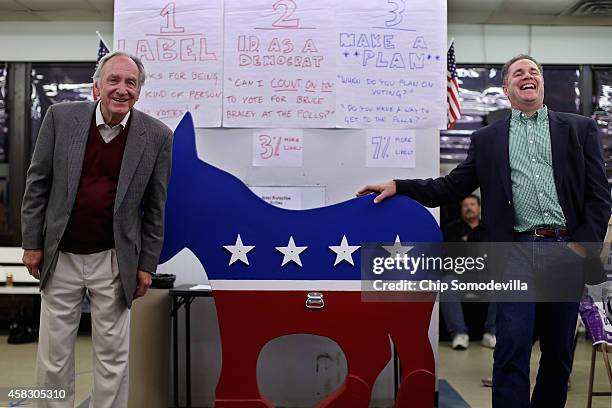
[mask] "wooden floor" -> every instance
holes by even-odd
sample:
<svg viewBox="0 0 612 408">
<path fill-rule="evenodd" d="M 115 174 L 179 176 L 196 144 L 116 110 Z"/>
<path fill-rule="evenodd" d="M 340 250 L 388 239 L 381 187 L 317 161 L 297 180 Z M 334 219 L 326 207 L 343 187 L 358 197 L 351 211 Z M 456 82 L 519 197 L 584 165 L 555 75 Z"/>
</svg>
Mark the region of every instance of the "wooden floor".
<svg viewBox="0 0 612 408">
<path fill-rule="evenodd" d="M 18 386 L 21 387 L 35 385 L 35 374 L 37 343 L 29 343 L 21 345 L 15 345 L 7 344 L 7 336 L 0 336 L 0 387 Z M 92 373 L 92 345 L 90 337 L 86 336 L 78 336 L 75 348 L 75 405 L 78 406 L 89 397 L 93 382 Z"/>
<path fill-rule="evenodd" d="M 449 343 L 441 343 L 439 351 L 439 377 L 447 380 L 450 384 L 467 403 L 470 407 L 481 408 L 491 407 L 491 389 L 481 385 L 481 378 L 491 376 L 493 360 L 493 350 L 481 347 L 478 342 L 472 342 L 467 350 L 463 351 L 452 350 Z M 568 408 L 581 408 L 587 406 L 587 397 L 588 381 L 591 353 L 591 344 L 588 340 L 580 339 L 577 345 L 571 380 L 571 385 L 566 406 Z M 594 389 L 606 391 L 610 389 L 606 373 L 603 367 L 601 354 L 598 358 L 599 367 L 596 372 Z M 531 383 L 533 387 L 537 372 L 538 362 L 540 355 L 538 347 L 540 343 L 536 343 L 533 349 L 531 363 Z M 592 408 L 612 408 L 612 402 L 611 397 L 594 397 Z"/>
<path fill-rule="evenodd" d="M 466 351 L 453 351 L 448 343 L 441 343 L 439 351 L 439 377 L 446 380 L 451 386 L 472 408 L 485 408 L 491 406 L 490 397 L 491 389 L 481 386 L 481 379 L 491 374 L 493 351 L 482 347 L 474 341 Z M 6 343 L 6 336 L 0 336 L 0 387 L 33 385 L 34 381 L 35 358 L 37 343 L 31 343 L 23 345 L 10 345 Z M 577 347 L 567 407 L 572 408 L 586 407 L 586 397 L 591 347 L 588 341 L 581 339 Z M 88 398 L 92 384 L 92 365 L 91 340 L 86 336 L 78 336 L 76 350 L 76 402 L 77 406 Z M 596 388 L 605 390 L 607 385 L 607 377 L 601 365 L 596 373 Z M 593 408 L 612 408 L 612 400 L 608 397 L 595 397 Z M 532 382 L 535 377 L 539 357 L 538 346 L 536 342 L 532 359 Z"/>
</svg>

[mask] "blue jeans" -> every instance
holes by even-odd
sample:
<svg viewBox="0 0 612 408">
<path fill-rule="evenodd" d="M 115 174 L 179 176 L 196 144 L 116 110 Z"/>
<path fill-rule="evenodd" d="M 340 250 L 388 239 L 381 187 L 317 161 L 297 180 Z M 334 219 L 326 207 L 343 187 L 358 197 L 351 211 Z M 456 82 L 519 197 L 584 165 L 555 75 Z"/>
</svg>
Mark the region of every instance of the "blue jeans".
<svg viewBox="0 0 612 408">
<path fill-rule="evenodd" d="M 465 323 L 462 306 L 459 298 L 457 301 L 446 301 L 440 302 L 440 308 L 447 328 L 451 337 L 451 338 L 458 334 L 468 334 L 468 329 Z M 494 334 L 496 333 L 496 302 L 490 302 L 488 306 L 488 311 L 486 320 L 484 324 L 484 332 Z"/>
<path fill-rule="evenodd" d="M 571 369 L 573 339 L 578 313 L 578 302 L 569 298 L 565 301 L 539 302 L 540 298 L 534 293 L 532 298 L 508 301 L 498 298 L 496 319 L 497 327 L 497 343 L 494 353 L 493 382 L 492 402 L 494 408 L 561 408 L 565 406 L 568 380 Z M 503 278 L 520 279 L 533 287 L 555 291 L 571 290 L 575 288 L 577 294 L 583 290 L 582 259 L 566 247 L 567 237 L 550 238 L 527 235 L 517 235 L 516 241 L 523 243 L 512 247 L 503 270 Z M 534 341 L 539 338 L 540 342 L 541 357 L 535 386 L 531 399 L 529 377 L 531 352 Z"/>
</svg>

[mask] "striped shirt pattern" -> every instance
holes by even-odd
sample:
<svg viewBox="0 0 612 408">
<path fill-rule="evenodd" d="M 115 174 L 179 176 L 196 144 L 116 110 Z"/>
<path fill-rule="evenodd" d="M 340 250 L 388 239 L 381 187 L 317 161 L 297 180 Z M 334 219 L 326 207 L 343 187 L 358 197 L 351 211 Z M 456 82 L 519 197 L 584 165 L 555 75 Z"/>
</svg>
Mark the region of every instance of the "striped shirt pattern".
<svg viewBox="0 0 612 408">
<path fill-rule="evenodd" d="M 512 191 L 515 215 L 515 223 L 514 230 L 519 233 L 543 227 L 548 228 L 565 228 L 565 218 L 559 202 L 554 180 L 548 112 L 546 105 L 530 117 L 518 110 L 513 109 L 511 118 L 509 134 L 509 153 L 511 173 Z"/>
</svg>

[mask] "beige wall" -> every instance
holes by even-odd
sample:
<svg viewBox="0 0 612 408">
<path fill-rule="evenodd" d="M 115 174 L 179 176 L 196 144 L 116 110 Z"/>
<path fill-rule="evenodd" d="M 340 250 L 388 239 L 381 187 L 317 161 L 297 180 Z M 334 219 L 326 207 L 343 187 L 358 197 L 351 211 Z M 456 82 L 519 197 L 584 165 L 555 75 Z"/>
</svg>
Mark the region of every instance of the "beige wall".
<svg viewBox="0 0 612 408">
<path fill-rule="evenodd" d="M 549 64 L 612 64 L 612 27 L 562 26 L 493 25 L 471 24 L 448 24 L 448 39 L 454 37 L 456 42 L 456 59 L 458 63 L 503 63 L 512 56 L 521 53 L 529 53 L 542 63 Z"/>
</svg>

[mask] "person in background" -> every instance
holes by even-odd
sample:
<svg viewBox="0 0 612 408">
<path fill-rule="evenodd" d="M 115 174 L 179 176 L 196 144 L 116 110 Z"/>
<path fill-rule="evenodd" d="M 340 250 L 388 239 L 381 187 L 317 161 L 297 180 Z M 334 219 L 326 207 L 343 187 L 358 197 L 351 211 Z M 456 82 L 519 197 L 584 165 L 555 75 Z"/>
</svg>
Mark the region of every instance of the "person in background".
<svg viewBox="0 0 612 408">
<path fill-rule="evenodd" d="M 164 236 L 164 211 L 171 164 L 172 132 L 161 122 L 133 108 L 146 77 L 141 60 L 122 52 L 113 52 L 101 59 L 94 75 L 94 92 L 100 102 L 72 102 L 53 105 L 47 111 L 40 130 L 28 172 L 22 206 L 22 232 L 23 262 L 33 277 L 40 280 L 41 300 L 39 340 L 37 360 L 37 386 L 43 389 L 64 390 L 67 396 L 64 400 L 37 400 L 38 407 L 74 408 L 74 348 L 85 291 L 89 291 L 91 303 L 93 356 L 93 387 L 89 407 L 127 407 L 128 399 L 129 310 L 134 299 L 145 295 L 156 271 Z"/>
<path fill-rule="evenodd" d="M 442 228 L 445 242 L 461 242 L 472 243 L 481 242 L 482 229 L 480 225 L 480 199 L 477 195 L 471 194 L 461 201 L 461 218 L 450 222 Z M 441 311 L 448 330 L 452 339 L 451 347 L 455 350 L 464 350 L 468 348 L 469 344 L 469 340 L 468 329 L 465 322 L 460 298 L 453 301 L 448 300 L 440 302 Z M 481 341 L 481 345 L 488 348 L 495 348 L 496 341 L 495 332 L 495 303 L 490 301 L 487 316 L 484 326 L 484 333 Z"/>
</svg>

